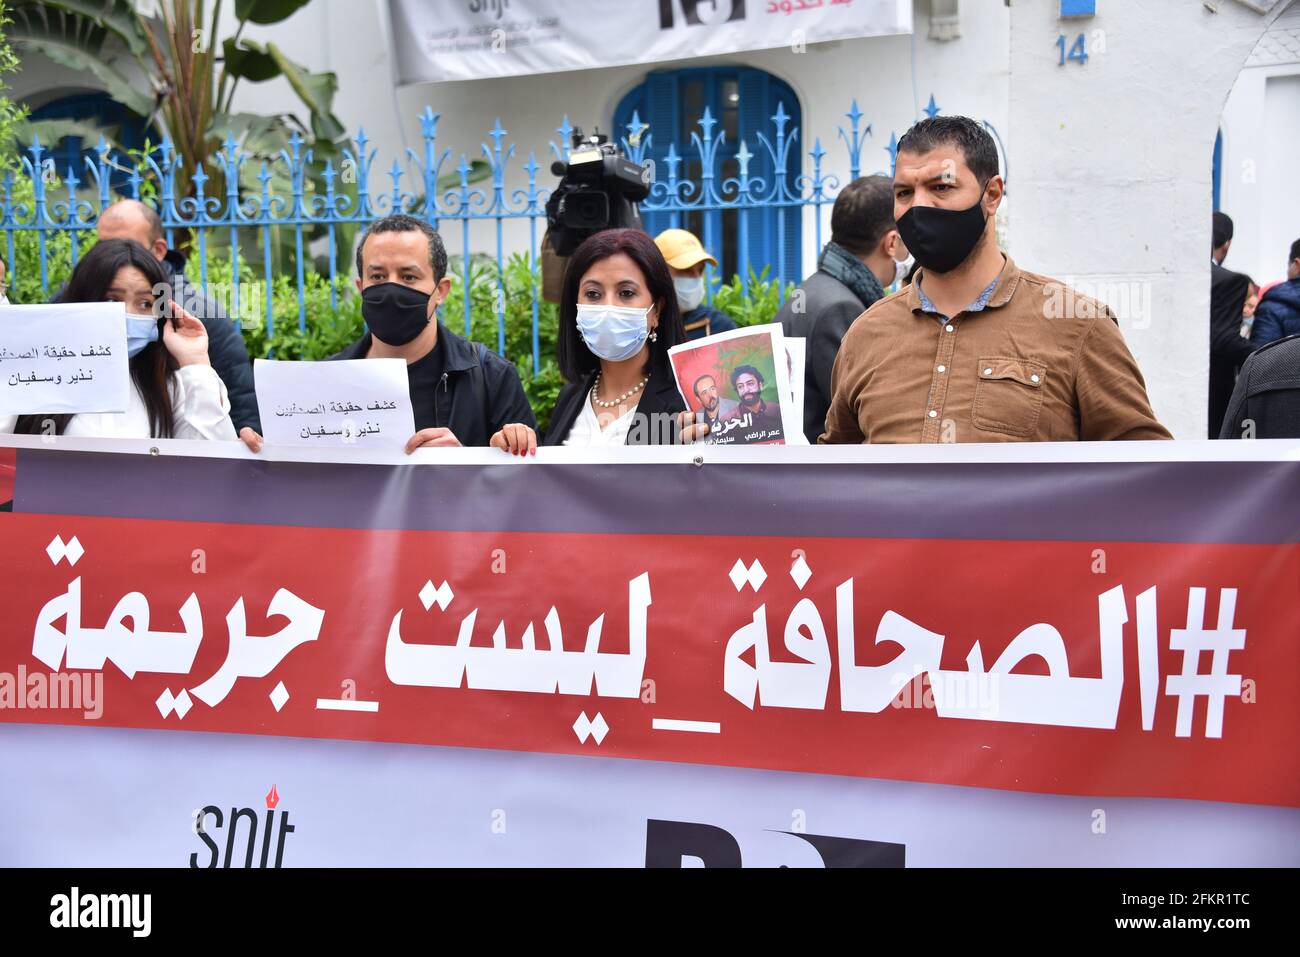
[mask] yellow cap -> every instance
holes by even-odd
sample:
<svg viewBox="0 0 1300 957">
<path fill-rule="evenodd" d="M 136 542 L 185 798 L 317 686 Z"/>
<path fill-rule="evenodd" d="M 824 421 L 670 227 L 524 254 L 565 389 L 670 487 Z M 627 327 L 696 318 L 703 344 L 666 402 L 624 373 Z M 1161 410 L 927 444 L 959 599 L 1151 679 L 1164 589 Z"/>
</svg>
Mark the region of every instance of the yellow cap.
<svg viewBox="0 0 1300 957">
<path fill-rule="evenodd" d="M 692 233 L 684 229 L 670 228 L 660 233 L 655 239 L 655 243 L 670 267 L 678 269 L 689 269 L 704 261 L 719 266 L 717 260 L 705 251 L 699 239 Z"/>
</svg>

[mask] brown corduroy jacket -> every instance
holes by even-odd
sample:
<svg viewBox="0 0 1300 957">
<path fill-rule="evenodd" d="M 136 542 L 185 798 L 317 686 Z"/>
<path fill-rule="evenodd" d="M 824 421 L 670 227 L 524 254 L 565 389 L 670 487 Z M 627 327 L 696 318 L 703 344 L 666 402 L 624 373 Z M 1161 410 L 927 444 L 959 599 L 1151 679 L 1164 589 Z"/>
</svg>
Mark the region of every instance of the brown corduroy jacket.
<svg viewBox="0 0 1300 957">
<path fill-rule="evenodd" d="M 1009 442 L 1172 438 L 1151 410 L 1142 376 L 1108 306 L 1053 279 L 1023 271 L 1008 257 L 984 308 L 946 318 L 924 310 L 918 284 L 924 283 L 924 270 L 918 270 L 911 285 L 873 305 L 856 320 L 845 336 L 832 372 L 832 399 L 821 443 Z"/>
</svg>

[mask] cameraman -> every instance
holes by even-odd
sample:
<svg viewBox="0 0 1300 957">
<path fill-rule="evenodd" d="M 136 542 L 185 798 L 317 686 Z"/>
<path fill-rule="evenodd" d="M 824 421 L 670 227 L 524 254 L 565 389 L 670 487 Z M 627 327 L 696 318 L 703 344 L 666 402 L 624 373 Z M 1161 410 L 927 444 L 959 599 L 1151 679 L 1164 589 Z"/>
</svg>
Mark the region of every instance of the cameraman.
<svg viewBox="0 0 1300 957">
<path fill-rule="evenodd" d="M 627 228 L 644 230 L 637 203 L 649 195 L 652 178 L 651 168 L 629 160 L 619 148 L 598 131 L 588 137 L 579 126 L 572 131 L 571 147 L 567 158 L 552 163 L 551 172 L 561 178 L 546 202 L 547 230 L 542 243 L 543 298 L 560 303 L 567 260 L 584 241 L 604 230 Z"/>
</svg>

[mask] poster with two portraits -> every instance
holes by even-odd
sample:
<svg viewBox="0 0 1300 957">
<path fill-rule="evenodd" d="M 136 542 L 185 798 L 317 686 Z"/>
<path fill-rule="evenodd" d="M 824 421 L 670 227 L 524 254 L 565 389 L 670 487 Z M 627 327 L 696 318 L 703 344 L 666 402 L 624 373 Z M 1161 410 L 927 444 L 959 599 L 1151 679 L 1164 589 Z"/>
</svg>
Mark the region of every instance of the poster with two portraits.
<svg viewBox="0 0 1300 957">
<path fill-rule="evenodd" d="M 697 421 L 709 425 L 709 435 L 700 441 L 717 445 L 808 444 L 803 432 L 805 339 L 784 336 L 781 324 L 771 323 L 735 329 L 675 346 L 668 352 L 680 394 Z"/>
</svg>

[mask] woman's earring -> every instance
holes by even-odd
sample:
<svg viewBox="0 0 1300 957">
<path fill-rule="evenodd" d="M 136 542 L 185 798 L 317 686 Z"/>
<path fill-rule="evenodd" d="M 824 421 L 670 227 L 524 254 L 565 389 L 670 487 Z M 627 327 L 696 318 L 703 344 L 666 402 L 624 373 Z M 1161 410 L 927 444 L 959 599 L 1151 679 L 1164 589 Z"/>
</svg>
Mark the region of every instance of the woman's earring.
<svg viewBox="0 0 1300 957">
<path fill-rule="evenodd" d="M 648 338 L 652 342 L 657 342 L 657 330 L 652 330 L 649 334 Z"/>
</svg>

